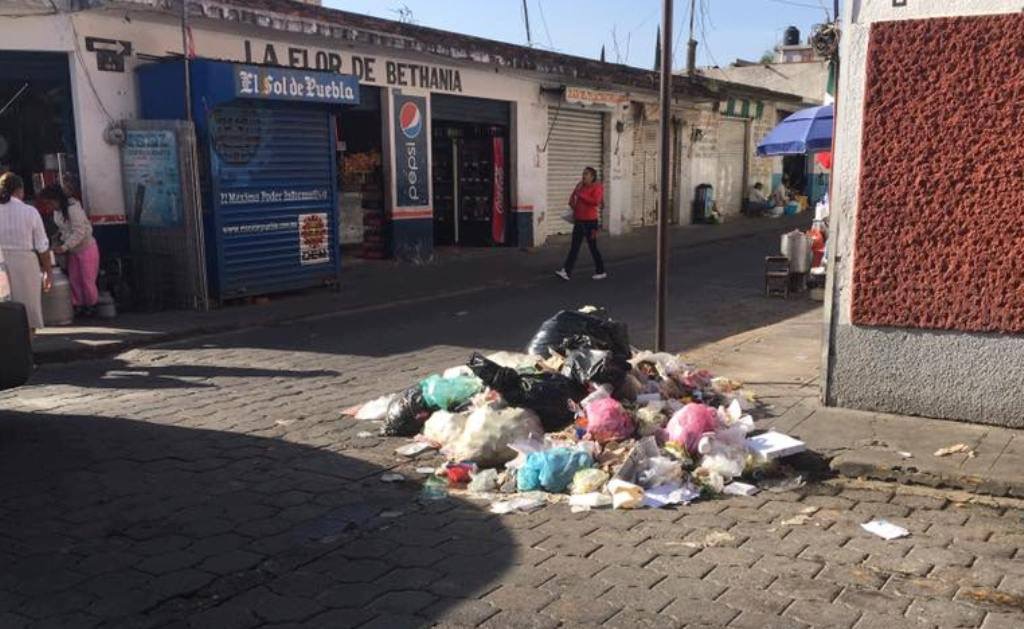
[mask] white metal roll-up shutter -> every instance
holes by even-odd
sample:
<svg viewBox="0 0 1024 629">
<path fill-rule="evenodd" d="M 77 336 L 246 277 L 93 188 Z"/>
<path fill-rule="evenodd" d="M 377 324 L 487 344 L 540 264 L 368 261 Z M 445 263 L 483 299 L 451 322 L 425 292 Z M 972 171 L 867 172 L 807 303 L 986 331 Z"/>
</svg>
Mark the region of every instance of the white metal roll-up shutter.
<svg viewBox="0 0 1024 629">
<path fill-rule="evenodd" d="M 604 126 L 604 117 L 603 113 L 555 107 L 548 107 L 548 122 L 550 133 L 547 149 L 547 205 L 541 230 L 545 236 L 571 232 L 572 224 L 563 217 L 568 211 L 568 200 L 575 186 L 579 182 L 583 168 L 589 166 L 596 169 L 604 180 Z"/>
<path fill-rule="evenodd" d="M 718 169 L 714 192 L 718 211 L 723 216 L 735 216 L 741 213 L 744 190 L 743 180 L 746 148 L 746 125 L 744 121 L 723 118 L 720 122 L 718 141 Z"/>
<path fill-rule="evenodd" d="M 630 213 L 630 224 L 636 226 L 651 225 L 657 223 L 657 213 L 660 196 L 659 188 L 660 168 L 659 154 L 660 148 L 659 136 L 660 124 L 658 120 L 645 120 L 636 125 L 634 132 L 633 172 L 632 183 L 632 205 Z"/>
</svg>

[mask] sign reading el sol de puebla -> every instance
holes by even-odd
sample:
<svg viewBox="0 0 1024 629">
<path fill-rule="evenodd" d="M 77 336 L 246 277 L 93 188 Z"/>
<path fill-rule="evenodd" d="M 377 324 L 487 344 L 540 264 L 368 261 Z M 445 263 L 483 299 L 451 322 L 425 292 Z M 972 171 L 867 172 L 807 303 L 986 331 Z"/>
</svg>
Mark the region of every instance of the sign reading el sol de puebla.
<svg viewBox="0 0 1024 629">
<path fill-rule="evenodd" d="M 234 70 L 236 96 L 243 98 L 341 104 L 359 104 L 358 80 L 355 76 L 297 70 L 237 65 Z"/>
<path fill-rule="evenodd" d="M 404 95 L 395 90 L 394 95 L 394 132 L 397 180 L 397 192 L 396 207 L 422 207 L 429 205 L 428 179 L 431 172 L 427 147 L 427 132 L 426 127 L 427 103 L 425 97 Z"/>
</svg>

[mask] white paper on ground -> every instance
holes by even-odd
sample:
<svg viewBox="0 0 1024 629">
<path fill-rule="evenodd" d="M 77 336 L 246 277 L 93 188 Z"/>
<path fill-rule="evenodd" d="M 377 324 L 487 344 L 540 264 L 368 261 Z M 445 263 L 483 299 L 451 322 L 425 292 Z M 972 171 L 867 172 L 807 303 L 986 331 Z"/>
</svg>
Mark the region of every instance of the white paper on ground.
<svg viewBox="0 0 1024 629">
<path fill-rule="evenodd" d="M 492 503 L 490 510 L 493 513 L 501 515 L 511 513 L 516 511 L 531 512 L 543 507 L 546 503 L 543 499 L 526 497 L 519 497 L 508 500 Z"/>
<path fill-rule="evenodd" d="M 397 473 L 386 473 L 382 474 L 380 478 L 381 482 L 392 483 L 401 482 L 405 480 L 405 476 L 401 474 Z"/>
<path fill-rule="evenodd" d="M 425 442 L 411 442 L 396 449 L 395 452 L 400 455 L 408 457 L 414 457 L 427 450 L 435 449 L 433 445 Z"/>
<path fill-rule="evenodd" d="M 860 525 L 863 529 L 887 540 L 892 540 L 907 536 L 909 535 L 909 530 L 884 520 L 873 520 L 869 522 Z"/>
<path fill-rule="evenodd" d="M 436 473 L 436 468 L 432 467 L 427 467 L 418 467 L 414 470 L 419 474 L 426 475 L 431 475 Z"/>
<path fill-rule="evenodd" d="M 756 494 L 761 490 L 757 487 L 746 483 L 738 482 L 732 482 L 724 487 L 722 493 L 728 495 L 749 497 Z"/>
<path fill-rule="evenodd" d="M 700 492 L 692 485 L 688 483 L 683 485 L 676 483 L 667 483 L 650 488 L 645 492 L 643 502 L 644 506 L 655 508 L 662 508 L 667 506 L 683 504 L 684 505 L 688 504 L 700 496 Z"/>
<path fill-rule="evenodd" d="M 747 446 L 765 460 L 773 460 L 789 456 L 806 451 L 806 443 L 775 431 L 770 431 L 747 439 Z"/>
<path fill-rule="evenodd" d="M 587 511 L 594 508 L 608 507 L 612 505 L 612 498 L 606 494 L 598 492 L 592 492 L 590 493 L 574 495 L 570 496 L 569 501 L 570 507 L 573 512 Z"/>
</svg>

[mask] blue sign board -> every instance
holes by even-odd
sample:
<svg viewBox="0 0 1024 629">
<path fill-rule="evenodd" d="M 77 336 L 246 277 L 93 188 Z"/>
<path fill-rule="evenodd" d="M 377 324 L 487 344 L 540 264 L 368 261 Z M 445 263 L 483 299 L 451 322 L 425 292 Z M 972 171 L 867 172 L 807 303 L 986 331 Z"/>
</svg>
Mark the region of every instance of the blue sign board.
<svg viewBox="0 0 1024 629">
<path fill-rule="evenodd" d="M 394 135 L 396 151 L 397 207 L 424 207 L 430 204 L 428 187 L 430 172 L 429 154 L 427 147 L 427 103 L 425 97 L 404 95 L 395 90 L 394 95 Z"/>
<path fill-rule="evenodd" d="M 129 219 L 131 223 L 149 227 L 179 227 L 183 220 L 182 191 L 177 138 L 173 130 L 131 130 L 127 131 L 123 151 L 123 179 L 129 204 Z"/>
<path fill-rule="evenodd" d="M 235 96 L 239 98 L 281 101 L 359 105 L 359 89 L 358 78 L 354 76 L 312 71 L 243 65 L 234 65 L 233 69 L 235 90 Z"/>
</svg>

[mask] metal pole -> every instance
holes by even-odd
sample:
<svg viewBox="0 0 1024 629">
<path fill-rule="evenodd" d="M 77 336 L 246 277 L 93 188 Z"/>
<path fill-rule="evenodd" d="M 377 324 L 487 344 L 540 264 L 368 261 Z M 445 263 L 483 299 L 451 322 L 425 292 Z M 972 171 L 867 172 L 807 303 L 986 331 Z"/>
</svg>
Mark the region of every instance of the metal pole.
<svg viewBox="0 0 1024 629">
<path fill-rule="evenodd" d="M 690 77 L 694 75 L 696 66 L 696 60 L 697 42 L 694 38 L 695 0 L 691 0 L 689 23 L 689 35 L 687 55 L 687 73 Z"/>
<path fill-rule="evenodd" d="M 191 82 L 190 71 L 189 28 L 188 0 L 182 0 L 182 10 L 181 23 L 184 66 L 184 91 L 186 120 L 192 123 L 193 119 Z"/>
<path fill-rule="evenodd" d="M 665 351 L 666 339 L 666 316 L 668 245 L 668 210 L 670 202 L 671 163 L 670 152 L 672 65 L 672 46 L 673 0 L 663 0 L 660 100 L 660 197 L 657 234 L 656 295 L 655 340 L 656 351 Z"/>
<path fill-rule="evenodd" d="M 528 9 L 527 0 L 523 0 L 522 4 L 525 26 L 526 33 L 529 47 L 533 46 L 530 26 L 529 19 L 529 14 Z"/>
</svg>

